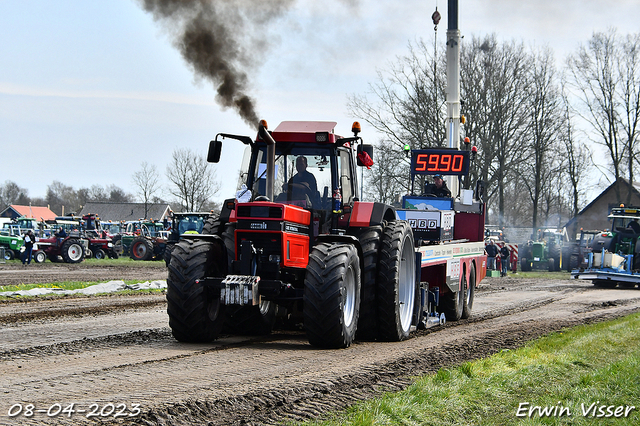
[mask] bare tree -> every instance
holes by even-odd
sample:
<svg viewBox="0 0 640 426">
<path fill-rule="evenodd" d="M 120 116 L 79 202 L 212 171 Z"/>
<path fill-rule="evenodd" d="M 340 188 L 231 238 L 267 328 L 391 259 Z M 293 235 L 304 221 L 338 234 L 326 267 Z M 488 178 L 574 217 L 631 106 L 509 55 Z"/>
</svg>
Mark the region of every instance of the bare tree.
<svg viewBox="0 0 640 426">
<path fill-rule="evenodd" d="M 570 86 L 575 92 L 582 105 L 576 109 L 580 117 L 590 124 L 597 136 L 594 142 L 601 144 L 607 149 L 615 180 L 621 177 L 624 155 L 624 143 L 620 139 L 619 125 L 620 109 L 620 100 L 616 93 L 619 89 L 620 79 L 616 62 L 621 55 L 615 31 L 611 29 L 608 33 L 594 33 L 587 46 L 580 46 L 578 53 L 567 58 L 567 65 L 570 76 Z M 621 196 L 616 186 L 618 200 Z"/>
<path fill-rule="evenodd" d="M 576 139 L 576 131 L 573 122 L 573 117 L 570 105 L 565 91 L 563 90 L 563 95 L 564 112 L 565 116 L 564 121 L 566 127 L 565 131 L 561 133 L 562 144 L 564 149 L 561 154 L 564 164 L 563 171 L 566 176 L 568 184 L 569 192 L 568 196 L 570 205 L 569 212 L 570 217 L 574 217 L 579 213 L 580 207 L 580 201 L 584 193 L 584 182 L 588 175 L 589 166 L 592 162 L 592 154 L 588 146 L 583 143 L 579 143 Z M 577 232 L 577 221 L 573 230 L 570 233 L 573 239 Z"/>
<path fill-rule="evenodd" d="M 0 209 L 4 210 L 7 207 L 12 204 L 25 205 L 29 203 L 28 190 L 19 186 L 18 184 L 12 181 L 7 180 L 4 184 L 0 186 Z"/>
<path fill-rule="evenodd" d="M 194 152 L 188 149 L 176 149 L 172 155 L 172 161 L 167 167 L 166 174 L 172 185 L 169 190 L 173 196 L 178 197 L 183 209 L 187 211 L 196 211 L 202 209 L 219 190 L 220 185 L 216 178 L 215 172 L 210 166 L 205 157 Z"/>
<path fill-rule="evenodd" d="M 634 182 L 634 164 L 640 160 L 638 157 L 638 147 L 640 140 L 640 34 L 632 34 L 623 39 L 621 43 L 622 56 L 619 58 L 620 62 L 618 71 L 621 79 L 621 85 L 620 93 L 622 108 L 622 113 L 620 119 L 620 124 L 625 142 L 627 164 L 629 181 L 632 186 Z M 631 201 L 631 191 L 629 191 L 627 201 L 628 205 Z"/>
<path fill-rule="evenodd" d="M 142 169 L 134 173 L 132 178 L 133 182 L 137 189 L 137 194 L 144 204 L 144 218 L 146 219 L 148 215 L 149 205 L 151 203 L 154 196 L 160 188 L 158 186 L 160 178 L 155 165 L 149 165 L 146 161 L 141 164 Z"/>
<path fill-rule="evenodd" d="M 506 190 L 510 180 L 515 178 L 514 174 L 517 164 L 526 158 L 527 134 L 528 119 L 522 112 L 527 111 L 530 80 L 529 73 L 533 60 L 526 52 L 521 43 L 512 42 L 499 44 L 495 34 L 481 38 L 473 37 L 470 46 L 463 45 L 461 51 L 462 96 L 465 102 L 463 111 L 470 117 L 464 129 L 465 135 L 479 147 L 479 153 L 473 173 L 473 180 L 482 179 L 485 183 L 487 190 L 487 201 L 497 197 L 498 225 L 503 225 L 505 208 Z"/>
<path fill-rule="evenodd" d="M 409 53 L 388 64 L 388 69 L 377 71 L 378 77 L 376 82 L 369 85 L 370 91 L 364 96 L 353 95 L 349 97 L 347 108 L 353 116 L 360 117 L 385 136 L 385 143 L 391 143 L 400 151 L 406 143 L 415 149 L 445 145 L 444 104 L 446 99 L 444 91 L 446 78 L 444 66 L 439 69 L 437 63 L 445 64 L 443 53 L 439 56 L 423 40 L 419 40 L 416 46 L 409 44 Z"/>
<path fill-rule="evenodd" d="M 553 54 L 550 49 L 546 48 L 535 53 L 530 71 L 531 75 L 531 82 L 529 95 L 529 121 L 530 159 L 523 165 L 530 170 L 521 176 L 527 188 L 532 206 L 532 228 L 537 228 L 539 211 L 543 197 L 548 202 L 554 197 L 548 190 L 554 186 L 548 181 L 558 175 L 554 172 L 560 171 L 560 162 L 556 161 L 559 157 L 553 154 L 558 151 L 559 143 L 559 136 L 563 127 L 563 117 L 561 105 L 561 96 L 556 79 L 555 70 L 553 63 Z M 548 216 L 551 206 L 547 203 L 545 216 Z"/>
</svg>

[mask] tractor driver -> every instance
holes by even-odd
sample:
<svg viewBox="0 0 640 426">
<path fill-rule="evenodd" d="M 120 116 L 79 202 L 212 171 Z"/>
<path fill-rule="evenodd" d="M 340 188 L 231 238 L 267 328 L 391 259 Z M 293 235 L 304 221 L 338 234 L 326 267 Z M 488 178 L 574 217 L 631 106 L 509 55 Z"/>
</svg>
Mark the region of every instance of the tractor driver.
<svg viewBox="0 0 640 426">
<path fill-rule="evenodd" d="M 436 174 L 433 178 L 435 183 L 430 184 L 426 184 L 425 187 L 424 194 L 433 196 L 438 197 L 451 197 L 451 192 L 444 181 L 441 174 Z"/>
<path fill-rule="evenodd" d="M 288 200 L 304 200 L 307 196 L 310 202 L 317 197 L 317 182 L 315 176 L 307 170 L 307 165 L 308 165 L 306 157 L 301 155 L 296 158 L 296 169 L 298 173 L 293 176 L 287 183 Z"/>
</svg>

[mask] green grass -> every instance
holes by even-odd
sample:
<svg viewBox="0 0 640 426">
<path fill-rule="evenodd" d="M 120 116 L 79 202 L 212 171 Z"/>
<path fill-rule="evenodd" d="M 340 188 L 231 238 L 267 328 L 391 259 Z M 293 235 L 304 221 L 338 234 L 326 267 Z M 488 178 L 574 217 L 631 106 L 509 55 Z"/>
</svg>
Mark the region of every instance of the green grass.
<svg viewBox="0 0 640 426">
<path fill-rule="evenodd" d="M 560 271 L 552 272 L 541 270 L 536 270 L 524 272 L 519 270 L 516 274 L 508 271 L 508 277 L 512 278 L 527 279 L 535 279 L 540 278 L 552 280 L 560 280 L 564 279 L 568 280 L 572 278 L 570 272 L 564 271 Z"/>
<path fill-rule="evenodd" d="M 127 256 L 124 256 L 117 259 L 111 259 L 107 258 L 103 259 L 96 259 L 92 258 L 83 260 L 82 264 L 94 266 L 104 266 L 127 267 L 138 267 L 142 265 L 146 267 L 159 268 L 166 268 L 165 262 L 161 260 L 153 261 L 136 261 Z M 29 267 L 41 267 L 50 266 L 53 264 L 47 259 L 43 264 L 37 264 L 33 259 Z M 5 264 L 21 264 L 21 259 L 14 259 L 12 260 L 7 260 Z"/>
<path fill-rule="evenodd" d="M 378 399 L 362 402 L 324 422 L 310 422 L 306 424 L 337 425 L 544 425 L 631 425 L 640 423 L 640 337 L 637 331 L 640 327 L 640 313 L 613 321 L 573 328 L 564 332 L 558 332 L 532 342 L 520 349 L 503 351 L 491 357 L 440 370 L 435 374 L 423 377 L 403 392 L 385 395 Z M 583 416 L 581 404 L 585 404 L 585 411 L 592 403 L 609 406 L 636 406 L 624 418 Z M 557 413 L 564 407 L 563 415 L 539 416 L 537 410 L 530 418 L 527 411 L 533 406 L 558 408 Z M 526 416 L 517 416 L 519 407 Z"/>
</svg>

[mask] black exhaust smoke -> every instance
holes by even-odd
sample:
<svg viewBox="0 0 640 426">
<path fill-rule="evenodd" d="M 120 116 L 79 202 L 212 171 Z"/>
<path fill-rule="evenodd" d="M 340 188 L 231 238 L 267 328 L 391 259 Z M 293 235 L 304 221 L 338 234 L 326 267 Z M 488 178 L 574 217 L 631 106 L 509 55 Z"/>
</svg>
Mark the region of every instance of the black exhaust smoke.
<svg viewBox="0 0 640 426">
<path fill-rule="evenodd" d="M 260 62 L 261 56 L 267 49 L 267 23 L 281 15 L 296 0 L 139 0 L 146 11 L 151 13 L 156 21 L 162 22 L 167 30 L 174 38 L 173 42 L 183 57 L 192 68 L 196 76 L 211 82 L 217 90 L 216 101 L 225 108 L 231 108 L 238 112 L 243 120 L 253 128 L 257 128 L 259 119 L 255 109 L 254 101 L 247 93 L 249 84 L 247 71 Z"/>
</svg>

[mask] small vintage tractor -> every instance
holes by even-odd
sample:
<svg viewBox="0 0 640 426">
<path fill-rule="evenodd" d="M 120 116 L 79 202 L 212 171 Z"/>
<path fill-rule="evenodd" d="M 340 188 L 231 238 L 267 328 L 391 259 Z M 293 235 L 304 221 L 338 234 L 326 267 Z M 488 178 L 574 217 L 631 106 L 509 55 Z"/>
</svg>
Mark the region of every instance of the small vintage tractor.
<svg viewBox="0 0 640 426">
<path fill-rule="evenodd" d="M 13 232 L 12 233 L 13 229 L 8 227 L 0 230 L 0 247 L 4 247 L 4 256 L 5 260 L 12 260 L 15 258 L 19 257 L 21 249 L 24 245 L 24 241 L 21 235 L 17 232 Z"/>
<path fill-rule="evenodd" d="M 592 251 L 591 244 L 595 237 L 603 233 L 602 231 L 594 230 L 588 230 L 580 229 L 580 236 L 574 241 L 566 244 L 563 250 L 563 258 L 570 260 L 563 263 L 567 271 L 571 271 L 582 267 L 583 268 L 587 266 L 588 254 Z M 605 235 L 609 233 L 604 232 Z"/>
<path fill-rule="evenodd" d="M 99 217 L 95 214 L 92 213 L 83 215 L 81 224 L 85 234 L 89 242 L 89 256 L 98 259 L 103 259 L 106 257 L 117 259 L 119 255 L 113 243 L 111 238 L 107 236 L 106 229 L 103 233 L 103 231 Z"/>
<path fill-rule="evenodd" d="M 124 252 L 128 252 L 130 256 L 133 260 L 156 260 L 163 259 L 163 255 L 167 241 L 167 234 L 161 222 L 147 221 L 140 221 L 136 222 L 131 222 L 127 223 L 126 231 L 119 240 Z"/>
<path fill-rule="evenodd" d="M 186 234 L 201 234 L 207 219 L 211 216 L 211 212 L 173 212 L 171 215 L 171 223 L 165 249 L 164 250 L 163 257 L 167 266 L 168 266 L 171 258 L 171 253 L 175 245 L 179 240 L 181 235 Z"/>
<path fill-rule="evenodd" d="M 537 241 L 530 241 L 523 246 L 519 253 L 521 270 L 524 271 L 530 271 L 533 269 L 546 269 L 549 271 L 558 271 L 562 270 L 564 262 L 563 255 L 563 247 L 569 242 L 566 230 L 559 231 L 554 229 L 540 229 L 537 233 Z"/>
<path fill-rule="evenodd" d="M 89 246 L 89 240 L 76 230 L 69 233 L 69 235 L 63 238 L 52 237 L 50 238 L 39 238 L 37 244 L 39 249 L 43 250 L 49 260 L 53 262 L 60 262 L 60 259 L 66 263 L 78 263 L 83 261 Z"/>
</svg>

